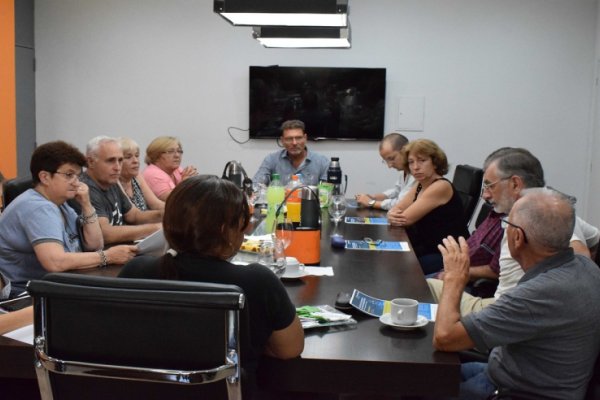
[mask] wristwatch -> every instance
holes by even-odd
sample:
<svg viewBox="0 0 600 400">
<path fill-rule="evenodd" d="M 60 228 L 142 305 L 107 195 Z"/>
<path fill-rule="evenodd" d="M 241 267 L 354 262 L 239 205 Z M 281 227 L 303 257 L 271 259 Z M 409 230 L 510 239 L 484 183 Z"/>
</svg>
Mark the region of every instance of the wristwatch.
<svg viewBox="0 0 600 400">
<path fill-rule="evenodd" d="M 376 201 L 375 199 L 371 199 L 368 203 L 368 205 L 371 209 L 372 208 L 375 206 Z"/>
</svg>

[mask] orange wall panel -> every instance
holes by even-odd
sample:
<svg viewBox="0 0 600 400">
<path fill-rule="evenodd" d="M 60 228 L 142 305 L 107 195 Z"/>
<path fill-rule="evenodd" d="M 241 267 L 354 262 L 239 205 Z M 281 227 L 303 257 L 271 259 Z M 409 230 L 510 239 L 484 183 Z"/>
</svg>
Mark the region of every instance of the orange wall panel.
<svg viewBox="0 0 600 400">
<path fill-rule="evenodd" d="M 14 0 L 0 0 L 0 169 L 6 178 L 10 179 L 16 177 L 17 171 L 17 165 L 16 158 L 17 154 L 16 143 L 16 109 L 15 74 L 15 31 Z"/>
</svg>

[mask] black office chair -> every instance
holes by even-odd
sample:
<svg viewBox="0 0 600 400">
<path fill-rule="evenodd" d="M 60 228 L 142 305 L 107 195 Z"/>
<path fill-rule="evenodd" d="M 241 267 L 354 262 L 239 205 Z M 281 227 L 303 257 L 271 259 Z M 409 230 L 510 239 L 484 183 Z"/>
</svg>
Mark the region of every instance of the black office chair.
<svg viewBox="0 0 600 400">
<path fill-rule="evenodd" d="M 15 198 L 28 189 L 33 187 L 32 181 L 31 177 L 22 177 L 6 181 L 3 185 L 3 210 L 7 207 L 9 203 L 13 201 Z"/>
<path fill-rule="evenodd" d="M 243 291 L 238 286 L 190 282 L 112 278 L 62 273 L 46 275 L 42 280 L 30 281 L 28 290 L 34 300 L 34 319 L 36 371 L 42 399 L 196 399 L 200 398 L 221 399 L 241 399 L 239 324 L 240 318 L 247 318 Z"/>
<path fill-rule="evenodd" d="M 463 216 L 465 224 L 468 226 L 480 198 L 483 173 L 482 169 L 468 165 L 457 165 L 455 169 L 454 176 L 452 182 L 453 186 L 460 196 L 463 203 Z"/>
</svg>

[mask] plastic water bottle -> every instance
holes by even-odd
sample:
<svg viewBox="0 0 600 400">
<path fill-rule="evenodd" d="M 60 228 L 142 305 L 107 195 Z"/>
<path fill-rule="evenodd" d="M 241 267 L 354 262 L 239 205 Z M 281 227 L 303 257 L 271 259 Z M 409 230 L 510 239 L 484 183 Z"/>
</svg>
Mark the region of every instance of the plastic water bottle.
<svg viewBox="0 0 600 400">
<path fill-rule="evenodd" d="M 301 194 L 299 189 L 294 191 L 294 189 L 301 185 L 298 175 L 293 175 L 291 179 L 286 186 L 285 193 L 286 197 L 290 194 L 287 198 L 287 215 L 290 220 L 294 223 L 300 223 L 301 207 Z"/>
<path fill-rule="evenodd" d="M 267 215 L 265 223 L 265 233 L 273 233 L 274 229 L 274 225 L 275 215 L 277 210 L 279 206 L 283 201 L 285 196 L 285 192 L 284 188 L 281 184 L 279 174 L 273 173 L 272 176 L 271 182 L 267 189 Z M 283 219 L 283 210 L 280 210 L 280 218 Z"/>
</svg>

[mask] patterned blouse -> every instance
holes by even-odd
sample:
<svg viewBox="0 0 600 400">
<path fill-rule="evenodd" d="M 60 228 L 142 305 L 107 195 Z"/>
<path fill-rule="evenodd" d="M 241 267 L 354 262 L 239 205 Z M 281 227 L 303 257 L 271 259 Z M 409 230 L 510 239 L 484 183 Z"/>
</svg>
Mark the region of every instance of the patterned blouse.
<svg viewBox="0 0 600 400">
<path fill-rule="evenodd" d="M 132 188 L 133 194 L 130 198 L 130 199 L 135 206 L 142 211 L 144 211 L 148 210 L 148 207 L 144 197 L 140 186 L 136 178 L 132 178 Z"/>
</svg>

